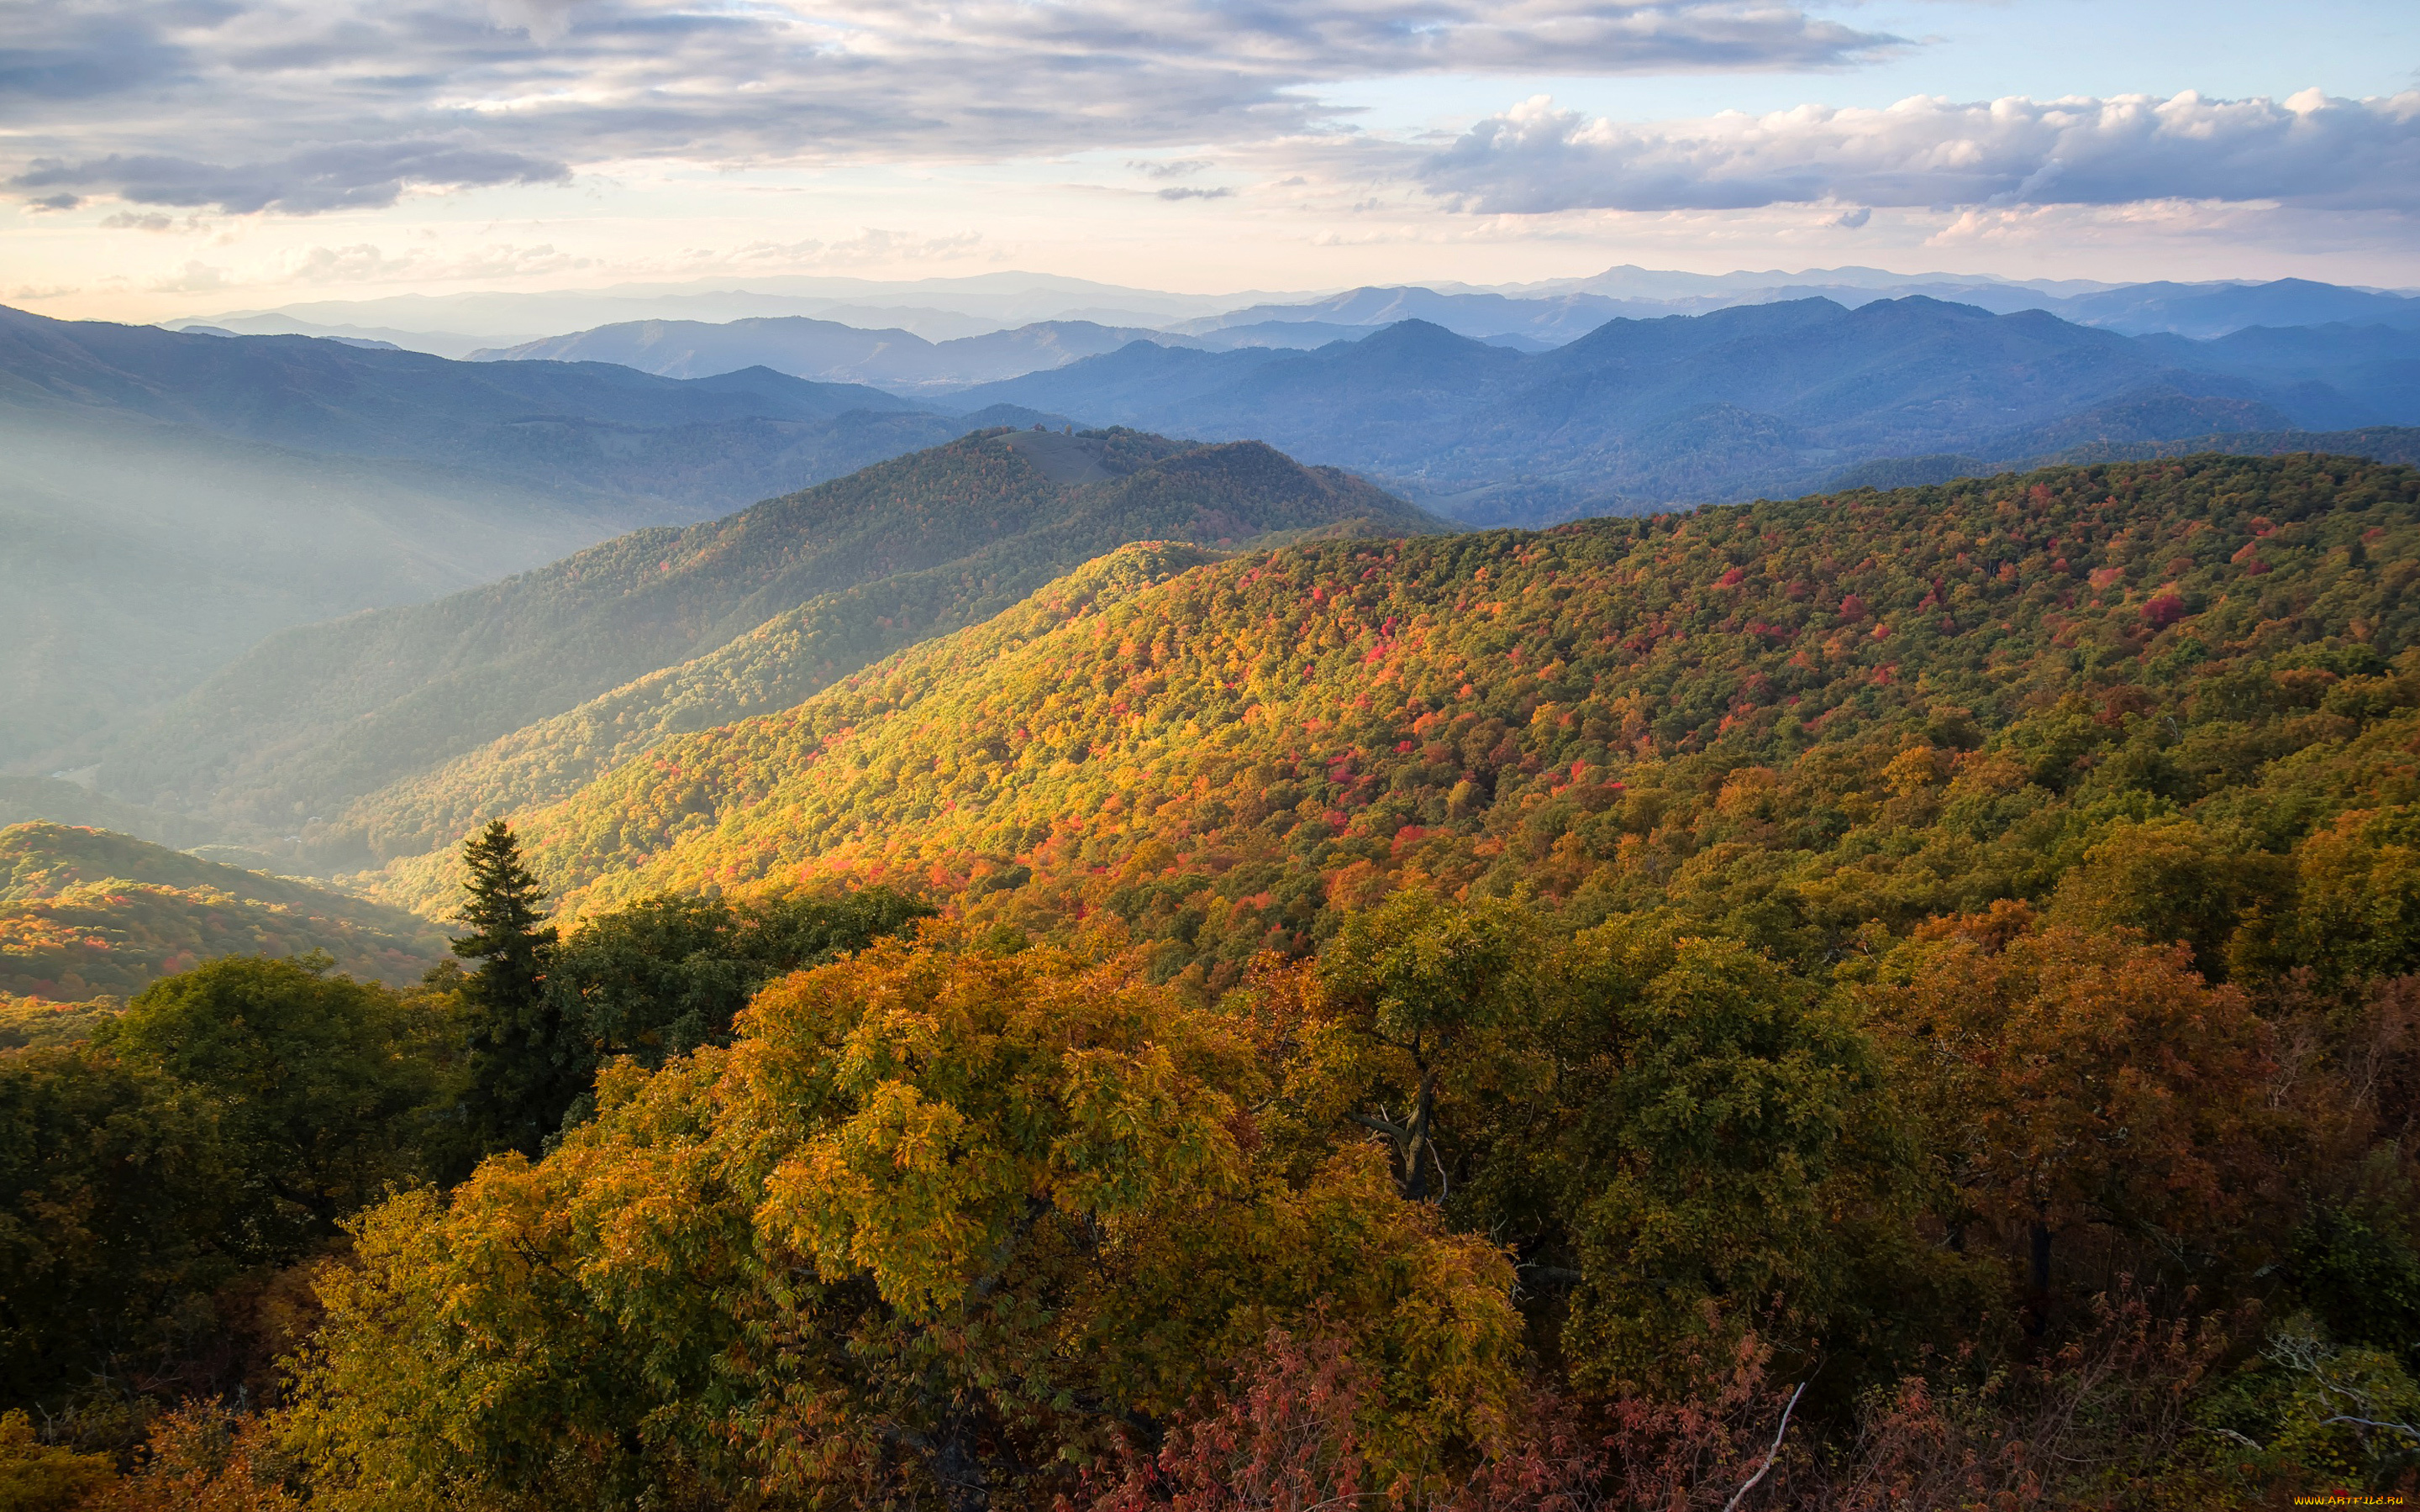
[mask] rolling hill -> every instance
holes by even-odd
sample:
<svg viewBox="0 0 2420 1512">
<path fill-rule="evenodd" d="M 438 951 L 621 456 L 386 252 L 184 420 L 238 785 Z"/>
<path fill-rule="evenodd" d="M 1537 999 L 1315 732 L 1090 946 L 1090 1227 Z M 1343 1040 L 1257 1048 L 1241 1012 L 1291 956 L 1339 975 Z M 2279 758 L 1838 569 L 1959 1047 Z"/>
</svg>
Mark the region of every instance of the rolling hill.
<svg viewBox="0 0 2420 1512">
<path fill-rule="evenodd" d="M 1820 959 L 1856 935 L 2013 897 L 2049 903 L 2061 876 L 2107 842 L 2169 846 L 2107 863 L 2185 869 L 2251 856 L 2214 885 L 2245 909 L 2330 846 L 2397 843 L 2420 714 L 2420 471 L 2302 455 L 2120 464 L 1515 532 L 1316 543 L 1207 563 L 1187 551 L 1134 547 L 1090 564 L 991 622 L 911 648 L 785 711 L 667 740 L 558 804 L 518 816 L 530 856 L 574 916 L 659 889 L 716 892 L 882 878 L 953 893 L 969 913 L 1045 929 L 1113 916 L 1178 969 L 1228 980 L 1261 948 L 1307 949 L 1343 909 L 1422 881 L 1604 913 L 1668 908 L 1778 950 Z M 382 879 L 387 897 L 427 906 L 451 879 L 442 864 L 401 863 Z M 2198 908 L 2182 877 L 2133 892 Z"/>
<path fill-rule="evenodd" d="M 107 831 L 30 823 L 0 828 L 0 997 L 67 1003 L 129 997 L 157 977 L 183 970 L 201 960 L 229 954 L 295 955 L 320 949 L 346 974 L 399 984 L 418 980 L 446 950 L 442 933 L 411 915 L 291 881 L 209 861 Z"/>
<path fill-rule="evenodd" d="M 2231 430 L 2325 429 L 2420 420 L 2420 392 L 2410 380 L 2420 334 L 2350 328 L 2235 336 L 2221 344 L 2127 337 L 2030 312 L 2001 315 L 1920 297 L 1870 301 L 1852 310 L 1822 298 L 1739 307 L 1696 316 L 1609 320 L 1575 342 L 1538 354 L 1504 350 L 1417 320 L 1311 352 L 1195 352 L 1142 346 L 960 393 L 962 402 L 1008 402 L 1209 437 L 1261 436 L 1275 445 L 1365 471 L 1441 511 L 1473 522 L 1526 522 L 1804 490 L 1859 460 L 1954 451 L 2005 463 L 2088 440 L 2150 441 Z"/>
<path fill-rule="evenodd" d="M 1230 546 L 1290 531 L 1432 529 L 1437 522 L 1354 477 L 1299 465 L 1255 442 L 1203 447 L 1130 432 L 1059 433 L 990 431 L 880 465 L 699 527 L 633 532 L 540 570 L 426 605 L 380 611 L 274 636 L 136 735 L 96 751 L 102 791 L 162 810 L 210 819 L 247 838 L 292 837 L 318 865 L 445 844 L 496 801 L 551 797 L 661 735 L 792 703 L 830 681 L 918 639 L 987 617 L 1082 561 L 1134 539 L 1171 538 Z M 516 733 L 550 719 L 562 736 Z"/>
</svg>

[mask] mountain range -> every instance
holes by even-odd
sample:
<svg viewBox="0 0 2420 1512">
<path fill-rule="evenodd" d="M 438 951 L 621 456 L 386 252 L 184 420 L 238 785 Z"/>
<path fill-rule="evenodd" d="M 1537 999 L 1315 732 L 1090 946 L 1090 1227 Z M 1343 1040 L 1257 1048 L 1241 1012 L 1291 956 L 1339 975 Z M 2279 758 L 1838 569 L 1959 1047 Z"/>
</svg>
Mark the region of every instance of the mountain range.
<svg viewBox="0 0 2420 1512">
<path fill-rule="evenodd" d="M 1954 451 L 2008 461 L 2088 442 L 2147 442 L 2196 434 L 2420 423 L 2420 332 L 2340 326 L 2239 333 L 2211 344 L 2173 336 L 2133 338 L 2028 311 L 1998 316 L 1979 308 L 1911 296 L 1848 308 L 1826 299 L 1740 306 L 1704 316 L 1608 320 L 1584 338 L 1539 354 L 1508 351 L 1418 320 L 1302 354 L 1265 349 L 1216 353 L 1143 345 L 959 393 L 962 403 L 1010 403 L 1200 437 L 1260 436 L 1285 449 L 1364 471 L 1437 511 L 1475 523 L 1518 523 L 1806 490 L 1859 460 Z"/>
<path fill-rule="evenodd" d="M 1943 273 L 1906 273 L 1863 267 L 1702 274 L 1620 266 L 1590 276 L 1482 287 L 1459 285 L 1368 286 L 1307 294 L 1183 294 L 1021 272 L 892 282 L 830 277 L 727 278 L 581 291 L 494 292 L 315 301 L 271 311 L 228 312 L 173 323 L 258 334 L 302 334 L 377 340 L 453 358 L 603 326 L 659 320 L 718 323 L 770 316 L 813 316 L 867 330 L 897 328 L 936 343 L 1042 322 L 1078 321 L 1202 335 L 1238 325 L 1315 322 L 1368 328 L 1420 317 L 1465 334 L 1568 341 L 1612 315 L 1644 317 L 1824 296 L 1847 305 L 1918 294 L 2009 313 L 2032 308 L 2133 334 L 2162 331 L 2208 337 L 2255 324 L 2413 323 L 2420 302 L 2407 294 L 2298 280 L 2124 284 Z"/>
</svg>

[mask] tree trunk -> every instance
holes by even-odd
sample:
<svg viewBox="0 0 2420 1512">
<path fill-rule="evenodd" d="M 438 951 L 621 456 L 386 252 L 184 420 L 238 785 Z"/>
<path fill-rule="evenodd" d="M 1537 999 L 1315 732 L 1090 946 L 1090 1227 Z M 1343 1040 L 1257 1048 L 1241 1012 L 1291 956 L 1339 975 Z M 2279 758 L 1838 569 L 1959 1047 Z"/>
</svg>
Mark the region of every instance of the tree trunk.
<svg viewBox="0 0 2420 1512">
<path fill-rule="evenodd" d="M 1404 1173 L 1402 1190 L 1408 1199 L 1416 1201 L 1426 1200 L 1428 1194 L 1427 1165 L 1434 1158 L 1429 1147 L 1429 1132 L 1435 1102 L 1435 1081 L 1434 1072 L 1424 1069 L 1414 1108 L 1406 1124 L 1406 1135 L 1403 1145 Z"/>
<path fill-rule="evenodd" d="M 2038 1337 L 2047 1333 L 2051 1298 L 2050 1294 L 2052 1234 L 2043 1215 L 2039 1213 L 2029 1228 L 2029 1296 L 2024 1310 L 2026 1334 Z"/>
</svg>

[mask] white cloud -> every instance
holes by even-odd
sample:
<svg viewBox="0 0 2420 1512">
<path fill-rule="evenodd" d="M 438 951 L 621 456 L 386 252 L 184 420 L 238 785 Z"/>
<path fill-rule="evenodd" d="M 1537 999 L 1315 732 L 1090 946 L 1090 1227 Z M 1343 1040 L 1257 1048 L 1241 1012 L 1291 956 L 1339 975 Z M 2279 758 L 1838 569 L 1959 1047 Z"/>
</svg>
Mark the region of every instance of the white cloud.
<svg viewBox="0 0 2420 1512">
<path fill-rule="evenodd" d="M 147 286 L 151 292 L 178 294 L 208 292 L 227 288 L 240 282 L 225 270 L 189 259 L 176 274 L 151 282 Z"/>
<path fill-rule="evenodd" d="M 1772 0 L 768 0 L 717 7 L 673 0 L 0 0 L 9 52 L 0 78 L 0 177 L 31 202 L 63 206 L 103 195 L 150 207 L 304 213 L 381 207 L 411 192 L 560 181 L 576 168 L 652 158 L 730 165 L 923 158 L 984 162 L 1101 147 L 1161 148 L 1268 138 L 1332 124 L 1333 115 L 1307 91 L 1322 83 L 1426 71 L 1593 73 L 1837 67 L 1878 55 L 1899 44 Z"/>
<path fill-rule="evenodd" d="M 2420 209 L 2420 91 L 2360 101 L 2303 92 L 2284 100 L 2210 100 L 2196 94 L 1962 103 L 1918 96 L 1884 109 L 1805 108 L 1761 116 L 1730 113 L 1695 121 L 1630 125 L 1556 109 L 1544 96 L 1481 123 L 1417 170 L 1425 185 L 1468 209 L 1530 214 L 1583 208 L 1628 210 L 1735 209 L 1792 203 L 1938 208 L 2128 204 L 2148 201 L 2271 202 L 2302 208 L 2406 211 Z"/>
</svg>

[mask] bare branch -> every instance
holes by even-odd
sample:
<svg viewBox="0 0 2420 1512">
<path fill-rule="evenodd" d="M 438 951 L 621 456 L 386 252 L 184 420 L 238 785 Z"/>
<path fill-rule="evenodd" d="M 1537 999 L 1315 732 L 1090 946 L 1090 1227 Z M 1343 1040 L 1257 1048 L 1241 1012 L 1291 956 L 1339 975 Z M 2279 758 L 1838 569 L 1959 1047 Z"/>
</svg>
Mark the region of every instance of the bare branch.
<svg viewBox="0 0 2420 1512">
<path fill-rule="evenodd" d="M 1734 1512 L 1752 1489 L 1762 1480 L 1776 1459 L 1784 1440 L 1791 1415 L 1807 1384 L 1802 1381 L 1793 1391 L 1783 1412 L 1774 1444 L 1760 1468 L 1731 1497 L 1722 1512 Z"/>
</svg>

